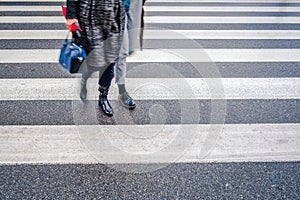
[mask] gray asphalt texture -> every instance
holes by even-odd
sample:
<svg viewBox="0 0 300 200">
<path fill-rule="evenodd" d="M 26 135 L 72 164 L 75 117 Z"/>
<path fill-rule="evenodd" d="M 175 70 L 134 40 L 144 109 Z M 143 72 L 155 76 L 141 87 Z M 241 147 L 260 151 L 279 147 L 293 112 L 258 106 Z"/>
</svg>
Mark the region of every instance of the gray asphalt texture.
<svg viewBox="0 0 300 200">
<path fill-rule="evenodd" d="M 252 40 L 244 39 L 183 39 L 145 39 L 143 43 L 143 49 L 189 49 L 193 48 L 200 49 L 204 48 L 207 49 L 251 49 L 255 48 L 270 49 L 295 49 L 300 48 L 300 40 L 298 39 L 250 39 Z M 4 39 L 0 41 L 0 46 L 4 49 L 59 49 L 63 42 L 63 39 L 51 39 L 47 40 L 39 39 L 32 40 L 26 39 L 22 40 L 22 44 L 18 40 L 10 39 Z M 180 36 L 180 34 L 177 35 Z"/>
<path fill-rule="evenodd" d="M 300 174 L 299 170 L 300 166 L 300 162 L 265 163 L 261 162 L 259 163 L 217 163 L 201 164 L 197 163 L 179 164 L 172 164 L 162 169 L 152 172 L 138 174 L 128 173 L 121 171 L 117 171 L 113 168 L 101 164 L 87 165 L 14 165 L 0 166 L 0 199 L 300 199 Z M 126 165 L 124 169 L 131 166 Z"/>
<path fill-rule="evenodd" d="M 198 24 L 192 23 L 177 24 L 167 23 L 154 24 L 148 23 L 150 24 L 145 24 L 145 28 L 168 30 L 168 29 L 173 30 L 300 30 L 300 21 L 299 23 L 287 24 L 258 23 L 249 24 L 245 23 L 237 23 L 239 24 L 234 23 L 230 24 L 230 23 L 225 24 L 225 23 L 206 24 L 196 23 Z M 66 30 L 64 23 L 53 23 L 49 24 L 45 23 L 32 23 L 20 24 L 4 23 L 0 23 L 0 30 L 21 30 L 19 29 L 26 30 Z"/>
<path fill-rule="evenodd" d="M 95 114 L 88 112 L 82 113 L 82 118 L 78 121 L 74 122 L 73 115 L 77 115 L 81 111 L 81 101 L 53 101 L 55 100 L 43 101 L 36 100 L 30 101 L 0 101 L 0 125 L 68 125 L 79 124 L 84 125 L 107 124 L 128 124 L 127 118 L 130 117 L 135 124 L 183 124 L 207 124 L 212 123 L 211 111 L 211 107 L 226 105 L 226 116 L 224 122 L 229 124 L 252 123 L 300 123 L 300 99 L 279 99 L 269 100 L 267 99 L 225 100 L 150 100 L 136 101 L 138 106 L 135 110 L 129 111 L 121 106 L 118 101 L 110 101 L 115 111 L 115 117 L 120 120 L 116 121 L 112 118 L 106 117 L 99 108 L 95 96 L 95 101 L 86 101 L 87 108 L 91 109 Z M 196 110 L 200 113 L 199 121 L 194 121 L 198 114 L 192 113 Z M 183 105 L 190 107 L 182 112 Z M 185 121 L 182 121 L 181 117 L 186 117 Z M 151 118 L 151 115 L 160 116 Z M 98 118 L 98 121 L 92 120 Z M 223 121 L 218 122 L 223 124 Z"/>
<path fill-rule="evenodd" d="M 300 77 L 300 64 L 296 62 L 238 62 L 196 63 L 174 63 L 170 62 L 162 63 L 154 63 L 127 63 L 127 69 L 129 72 L 127 75 L 128 78 L 176 78 L 176 76 L 171 74 L 168 70 L 172 69 L 185 78 L 220 78 L 218 77 L 227 78 L 261 78 Z M 25 64 L 14 63 L 0 64 L 0 79 L 17 78 L 65 78 L 80 77 L 80 74 L 70 74 L 57 63 L 23 63 Z M 204 71 L 208 72 L 212 67 L 216 69 L 220 74 L 205 74 L 205 76 L 198 72 Z M 144 74 L 140 66 L 144 66 L 150 68 L 155 68 L 155 69 Z"/>
</svg>

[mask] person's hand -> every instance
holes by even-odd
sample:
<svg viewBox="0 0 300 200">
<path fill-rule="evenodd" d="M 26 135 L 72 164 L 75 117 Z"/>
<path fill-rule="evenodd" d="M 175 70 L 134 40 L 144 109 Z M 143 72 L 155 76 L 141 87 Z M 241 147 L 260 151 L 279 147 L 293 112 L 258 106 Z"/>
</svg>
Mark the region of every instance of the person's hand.
<svg viewBox="0 0 300 200">
<path fill-rule="evenodd" d="M 77 23 L 78 23 L 78 20 L 74 18 L 75 19 L 67 19 L 66 22 L 66 27 L 70 30 L 72 24 Z"/>
</svg>

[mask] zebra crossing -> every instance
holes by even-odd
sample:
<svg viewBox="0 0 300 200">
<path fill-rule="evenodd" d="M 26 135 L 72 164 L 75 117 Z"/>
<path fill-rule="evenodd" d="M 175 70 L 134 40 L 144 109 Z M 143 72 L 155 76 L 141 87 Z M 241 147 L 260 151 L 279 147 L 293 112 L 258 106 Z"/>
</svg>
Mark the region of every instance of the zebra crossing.
<svg viewBox="0 0 300 200">
<path fill-rule="evenodd" d="M 85 142 L 83 127 L 90 131 L 94 129 L 110 136 L 96 144 L 103 147 L 108 140 L 121 151 L 146 155 L 152 152 L 158 152 L 174 140 L 178 143 L 167 152 L 154 158 L 152 162 L 186 163 L 271 161 L 275 162 L 288 161 L 300 161 L 300 111 L 300 44 L 299 40 L 300 26 L 300 2 L 295 0 L 285 1 L 286 5 L 277 0 L 263 1 L 225 0 L 219 1 L 209 0 L 204 2 L 199 0 L 148 0 L 145 8 L 146 14 L 145 19 L 146 27 L 144 41 L 145 49 L 128 58 L 128 70 L 127 87 L 138 103 L 138 108 L 130 114 L 121 108 L 117 101 L 117 89 L 113 85 L 110 94 L 116 114 L 115 118 L 107 119 L 95 110 L 90 111 L 102 119 L 87 116 L 84 121 L 73 107 L 80 103 L 78 95 L 75 90 L 79 75 L 71 76 L 57 65 L 60 45 L 67 32 L 64 25 L 64 19 L 60 14 L 60 6 L 65 1 L 57 0 L 34 0 L 29 1 L 0 0 L 0 42 L 1 46 L 0 53 L 0 110 L 0 164 L 29 164 L 94 163 L 148 163 L 150 160 L 124 157 L 114 148 L 103 149 L 109 158 L 97 159 L 90 153 L 88 145 L 92 145 L 91 141 Z M 93 102 L 97 97 L 97 78 L 90 80 L 88 99 Z M 197 106 L 195 116 L 191 112 L 183 123 L 181 118 L 184 107 L 179 103 Z M 212 115 L 219 112 L 224 123 L 211 124 Z M 213 142 L 206 140 L 214 127 L 218 129 L 218 135 L 212 137 Z M 221 102 L 223 107 L 213 113 L 213 102 Z M 135 137 L 129 134 L 143 130 L 144 136 Z M 202 151 L 206 141 L 210 145 L 204 157 Z M 180 133 L 180 129 L 186 136 L 180 136 L 181 142 L 175 139 Z M 125 121 L 128 116 L 132 117 L 133 121 Z M 156 135 L 149 130 L 161 131 Z M 224 92 L 214 94 L 214 90 Z M 176 151 L 176 147 L 185 153 Z M 169 155 L 173 160 L 166 159 Z"/>
<path fill-rule="evenodd" d="M 176 99 L 189 101 L 222 100 L 227 101 L 227 108 L 222 133 L 227 136 L 216 142 L 211 158 L 207 157 L 207 161 L 212 160 L 219 161 L 288 160 L 299 161 L 299 109 L 300 89 L 299 72 L 286 77 L 278 72 L 273 75 L 273 68 L 293 64 L 294 71 L 299 71 L 299 59 L 300 49 L 298 45 L 299 29 L 258 30 L 230 29 L 211 30 L 194 28 L 190 30 L 177 29 L 177 24 L 223 25 L 230 24 L 270 24 L 274 25 L 285 24 L 299 24 L 300 18 L 296 16 L 281 16 L 237 17 L 227 16 L 223 17 L 211 16 L 175 16 L 179 12 L 183 15 L 190 12 L 267 12 L 298 12 L 297 2 L 295 7 L 266 6 L 231 6 L 225 7 L 217 6 L 211 1 L 205 3 L 192 1 L 198 6 L 191 6 L 189 1 L 182 7 L 178 5 L 179 1 L 171 1 L 175 6 L 165 6 L 166 1 L 149 1 L 145 7 L 146 15 L 145 19 L 146 27 L 154 27 L 160 24 L 173 25 L 173 30 L 151 28 L 145 31 L 145 49 L 128 58 L 129 69 L 133 66 L 151 67 L 142 75 L 134 74 L 127 78 L 128 88 L 132 91 L 142 86 L 143 88 L 134 93 L 134 97 L 142 107 L 150 108 L 149 102 L 164 102 L 164 106 Z M 0 26 L 0 36 L 2 45 L 0 62 L 2 70 L 0 96 L 3 111 L 1 115 L 1 163 L 48 163 L 75 162 L 74 157 L 84 154 L 78 162 L 84 158 L 89 158 L 87 162 L 94 162 L 82 145 L 62 145 L 58 140 L 66 144 L 71 140 L 79 141 L 75 133 L 71 134 L 69 130 L 76 129 L 70 104 L 74 100 L 80 100 L 74 93 L 77 78 L 71 77 L 57 65 L 60 43 L 67 34 L 63 27 L 64 19 L 59 14 L 62 1 L 39 1 L 42 5 L 34 5 L 34 1 L 26 2 L 25 6 L 15 4 L 8 5 L 11 1 L 0 1 L 0 11 L 8 15 L 0 17 L 0 24 L 18 25 L 20 30 L 11 30 L 5 26 Z M 177 77 L 163 71 L 160 78 L 154 72 L 165 67 L 181 64 L 181 71 L 190 71 L 186 58 L 192 63 L 203 63 L 212 62 L 225 70 L 228 64 L 236 67 L 228 69 L 227 75 L 218 77 L 206 77 L 187 75 Z M 42 69 L 37 68 L 45 63 L 52 66 L 52 71 L 40 76 L 27 73 L 23 76 L 9 77 L 7 72 L 17 70 L 17 66 L 26 71 L 34 69 L 38 75 Z M 183 156 L 182 162 L 206 162 L 203 158 L 197 159 L 197 153 L 201 147 L 199 143 L 192 146 L 189 153 Z M 177 127 L 180 123 L 178 116 L 180 111 L 170 111 L 167 121 L 157 123 Z M 222 84 L 224 95 L 212 95 L 207 81 L 215 82 L 219 80 Z M 139 124 L 133 125 L 123 125 L 133 128 L 147 123 L 147 111 L 137 110 L 134 114 Z M 47 144 L 56 148 L 44 148 L 44 133 L 52 129 L 60 131 L 52 134 Z M 92 79 L 88 100 L 96 100 L 96 79 Z M 260 68 L 271 72 L 260 78 L 259 72 L 247 76 L 247 71 Z M 207 127 L 209 120 L 209 112 L 206 112 L 198 125 L 191 125 L 197 127 Z M 243 76 L 234 75 L 234 70 L 243 65 L 247 66 Z M 113 86 L 110 96 L 116 106 L 117 89 Z M 54 16 L 34 16 L 35 12 L 55 12 Z M 32 138 L 33 134 L 39 151 L 31 153 Z M 257 48 L 249 47 L 251 42 L 261 42 L 266 48 Z M 236 44 L 243 40 L 249 42 L 240 44 L 237 49 L 230 47 L 226 40 Z M 247 144 L 260 140 L 261 146 L 257 145 L 241 148 L 240 144 Z M 201 44 L 208 40 L 205 48 L 200 50 L 192 43 Z M 291 48 L 279 48 L 287 42 L 297 44 Z M 27 130 L 28 138 L 20 140 L 22 130 Z M 34 29 L 41 24 L 48 24 L 47 30 Z M 139 146 L 131 143 L 132 138 L 127 138 L 126 146 Z M 144 87 L 145 83 L 154 83 L 163 85 L 163 87 L 149 85 Z M 13 17 L 9 13 L 19 11 L 28 15 L 17 14 Z M 116 132 L 114 125 L 109 125 L 106 129 Z M 231 150 L 231 154 L 223 149 L 225 144 Z M 277 44 L 277 48 L 268 46 L 268 42 Z M 213 45 L 215 40 L 226 45 Z M 166 16 L 154 15 L 164 11 Z M 58 30 L 52 24 L 62 25 Z M 206 56 L 198 55 L 200 51 L 204 52 Z M 64 78 L 59 78 L 57 74 L 64 74 Z M 258 133 L 265 135 L 263 141 Z M 28 24 L 27 29 L 22 29 L 24 24 Z M 262 108 L 257 107 L 253 104 L 261 104 Z M 109 119 L 111 124 L 119 123 Z M 48 152 L 46 156 L 39 152 Z M 236 133 L 240 129 L 245 132 Z M 62 135 L 61 131 L 69 133 Z M 44 7 L 43 3 L 50 4 Z"/>
</svg>

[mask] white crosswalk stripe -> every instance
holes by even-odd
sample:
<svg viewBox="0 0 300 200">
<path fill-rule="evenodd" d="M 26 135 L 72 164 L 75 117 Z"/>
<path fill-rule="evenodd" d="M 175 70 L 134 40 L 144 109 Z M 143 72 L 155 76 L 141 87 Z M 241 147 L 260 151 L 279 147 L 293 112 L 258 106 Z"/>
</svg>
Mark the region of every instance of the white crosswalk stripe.
<svg viewBox="0 0 300 200">
<path fill-rule="evenodd" d="M 282 30 L 274 30 L 270 31 L 264 30 L 216 30 L 214 31 L 208 30 L 152 30 L 147 30 L 144 34 L 144 39 L 198 39 L 249 39 L 247 40 L 254 39 L 300 39 L 300 30 L 289 30 L 289 34 L 286 34 L 286 31 Z M 68 31 L 66 30 L 12 30 L 0 30 L 0 35 L 1 39 L 13 39 L 17 40 L 32 39 L 65 39 Z"/>
<path fill-rule="evenodd" d="M 46 163 L 97 163 L 89 153 L 85 149 L 77 135 L 77 128 L 74 126 L 4 126 L 0 128 L 1 133 L 0 138 L 1 151 L 0 158 L 0 163 Z M 216 146 L 210 155 L 201 161 L 202 162 L 229 161 L 227 162 L 260 161 L 264 160 L 279 161 L 299 160 L 299 137 L 294 133 L 300 129 L 300 124 L 245 124 L 239 125 L 229 124 L 224 126 L 222 135 L 222 139 L 218 140 Z M 172 132 L 180 127 L 188 130 L 193 126 L 200 130 L 197 140 L 201 140 L 201 134 L 205 134 L 209 127 L 208 125 L 185 125 L 181 127 L 181 125 L 165 125 L 164 129 L 166 134 Z M 196 142 L 178 162 L 199 162 L 197 156 L 199 149 Z M 141 151 L 138 147 L 145 144 L 140 140 L 133 144 L 130 138 L 125 138 L 123 145 L 126 144 L 126 150 L 134 152 Z M 123 138 L 118 126 L 104 126 L 90 127 L 93 128 L 107 130 L 113 135 L 114 139 Z M 113 158 L 115 163 L 125 163 L 127 158 L 120 158 L 112 152 L 106 152 Z M 167 135 L 161 135 L 158 142 L 169 139 Z M 120 125 L 133 130 L 135 127 L 131 125 Z M 146 145 L 152 145 L 148 140 Z M 277 141 L 286 141 L 280 143 Z M 163 160 L 162 158 L 157 158 Z"/>
<path fill-rule="evenodd" d="M 29 163 L 97 163 L 84 144 L 81 132 L 84 127 L 88 130 L 97 130 L 101 134 L 110 133 L 106 140 L 100 141 L 98 145 L 109 143 L 123 151 L 132 154 L 147 155 L 165 148 L 182 132 L 187 134 L 181 143 L 177 143 L 178 148 L 191 142 L 189 130 L 197 130 L 191 145 L 187 147 L 181 157 L 173 162 L 238 162 L 261 161 L 300 161 L 300 125 L 299 113 L 294 118 L 278 123 L 277 118 L 269 124 L 259 119 L 254 123 L 250 119 L 248 123 L 202 124 L 182 124 L 178 123 L 164 124 L 131 124 L 104 125 L 76 124 L 55 124 L 19 124 L 7 123 L 3 113 L 0 118 L 0 164 Z M 171 40 L 175 43 L 179 40 L 218 40 L 222 41 L 231 40 L 238 43 L 242 40 L 253 42 L 257 40 L 271 40 L 279 43 L 292 42 L 297 43 L 300 38 L 300 30 L 295 27 L 300 24 L 300 16 L 268 16 L 266 13 L 276 12 L 285 13 L 300 12 L 300 6 L 261 6 L 259 3 L 280 3 L 280 0 L 218 0 L 149 0 L 144 10 L 152 14 L 145 17 L 145 24 L 157 28 L 144 31 L 144 40 Z M 171 106 L 173 100 L 185 101 L 211 101 L 215 100 L 241 102 L 240 109 L 248 103 L 261 100 L 270 101 L 270 108 L 263 110 L 269 112 L 276 112 L 276 105 L 288 100 L 297 109 L 300 99 L 300 79 L 298 75 L 287 77 L 275 77 L 271 74 L 264 77 L 240 76 L 224 77 L 204 77 L 190 78 L 181 73 L 182 77 L 153 77 L 149 78 L 127 77 L 127 88 L 139 104 L 145 101 L 165 101 Z M 140 64 L 146 67 L 153 63 L 166 63 L 170 65 L 181 63 L 185 67 L 187 63 L 228 63 L 229 67 L 233 63 L 241 63 L 241 65 L 248 65 L 266 64 L 260 69 L 250 67 L 246 73 L 252 70 L 258 70 L 257 74 L 273 69 L 275 64 L 300 63 L 300 47 L 288 48 L 219 48 L 193 48 L 148 48 L 136 53 L 127 60 L 129 64 Z M 66 20 L 61 16 L 25 16 L 14 13 L 15 16 L 0 16 L 0 41 L 9 45 L 12 40 L 16 40 L 20 43 L 30 40 L 33 48 L 0 48 L 0 69 L 9 71 L 20 65 L 20 70 L 34 71 L 33 66 L 37 64 L 56 64 L 58 60 L 60 45 L 55 48 L 43 49 L 35 48 L 35 43 L 39 40 L 43 40 L 46 46 L 55 40 L 63 40 L 68 32 L 62 28 L 45 30 L 39 30 L 39 25 L 48 23 L 50 27 L 55 24 L 63 24 Z M 80 101 L 77 92 L 79 79 L 77 75 L 66 78 L 58 77 L 31 77 L 10 78 L 4 71 L 0 76 L 0 102 L 4 113 L 9 116 L 10 105 L 26 103 L 33 105 L 38 102 L 69 102 L 73 105 Z M 22 13 L 37 12 L 60 12 L 60 5 L 66 0 L 0 0 L 0 12 L 18 12 Z M 292 28 L 272 30 L 268 28 L 246 30 L 242 28 L 207 30 L 178 30 L 178 24 L 207 25 L 218 24 L 226 26 L 226 24 L 247 25 L 291 25 Z M 262 16 L 172 16 L 173 12 L 187 13 L 192 12 L 249 12 L 266 14 Z M 120 156 L 113 147 L 103 150 L 110 159 L 108 164 L 123 163 L 148 163 L 145 159 L 137 160 Z M 201 148 L 211 141 L 206 140 L 215 128 L 218 132 L 208 155 L 201 157 Z M 90 79 L 88 100 L 97 100 L 97 79 Z M 206 6 L 201 3 L 258 3 L 252 6 Z M 161 163 L 167 157 L 179 153 L 170 151 L 150 161 Z M 150 129 L 160 130 L 159 134 L 145 132 L 143 136 L 134 137 L 135 131 Z M 110 92 L 110 99 L 116 101 L 118 97 L 117 87 L 113 85 Z M 156 25 L 167 24 L 175 26 L 172 30 L 159 30 Z M 2 24 L 21 25 L 18 31 L 1 27 Z M 47 107 L 37 111 L 42 115 L 47 115 Z M 48 3 L 52 5 L 31 5 L 35 2 Z M 287 112 L 296 113 L 300 110 L 293 110 L 287 106 Z M 171 12 L 170 16 L 161 16 L 161 12 Z M 300 0 L 290 0 L 286 3 L 300 3 Z M 223 90 L 223 94 L 211 94 L 215 91 Z M 15 116 L 16 120 L 22 122 L 22 116 Z M 236 113 L 225 113 L 229 117 Z M 5 4 L 15 2 L 14 6 Z M 81 113 L 74 113 L 74 118 Z M 165 3 L 173 3 L 169 7 Z M 21 28 L 27 24 L 29 28 Z M 159 6 L 155 4 L 164 3 Z"/>
<path fill-rule="evenodd" d="M 239 6 L 233 7 L 224 7 L 208 6 L 210 7 L 202 6 L 192 6 L 194 7 L 186 6 L 174 6 L 170 7 L 164 6 L 145 6 L 145 11 L 148 12 L 186 12 L 225 12 L 299 12 L 300 8 L 298 7 L 258 7 L 260 6 L 246 7 Z M 41 11 L 39 12 L 48 11 L 61 11 L 61 7 L 59 6 L 25 6 L 27 7 L 21 6 L 0 6 L 0 11 L 21 11 L 25 12 L 34 11 Z"/>
<path fill-rule="evenodd" d="M 150 16 L 145 18 L 145 23 L 151 24 L 170 23 L 174 24 L 181 23 L 185 24 L 190 23 L 202 23 L 206 24 L 217 23 L 233 23 L 235 24 L 240 23 L 253 24 L 262 23 L 289 24 L 293 24 L 300 23 L 299 17 L 255 17 L 250 18 L 248 17 L 221 17 L 223 18 L 217 17 L 205 17 L 183 16 Z M 2 16 L 0 19 L 0 23 L 44 23 L 48 24 L 49 23 L 64 23 L 65 19 L 63 17 L 55 16 L 48 16 L 32 17 L 24 16 L 20 17 L 12 16 Z"/>
<path fill-rule="evenodd" d="M 217 82 L 217 78 L 207 78 L 203 79 L 199 78 L 147 78 L 147 80 L 140 78 L 127 78 L 127 88 L 132 91 L 141 85 L 148 83 L 143 89 L 134 92 L 135 99 L 140 100 L 145 100 L 149 99 L 156 100 L 165 99 L 163 100 L 182 99 L 217 99 L 221 98 L 230 99 L 300 99 L 300 83 L 298 78 L 224 78 L 220 79 L 224 88 L 224 96 L 214 96 L 210 93 L 210 89 L 206 84 L 206 82 Z M 36 79 L 32 80 L 28 79 L 0 79 L 1 86 L 0 91 L 0 100 L 71 100 L 75 99 L 79 100 L 78 94 L 73 92 L 79 80 L 75 79 L 51 79 Z M 89 82 L 89 91 L 91 91 L 88 99 L 93 99 L 93 97 L 97 96 L 97 83 L 96 79 L 91 79 Z M 113 86 L 110 93 L 111 99 L 117 99 L 118 95 L 117 88 Z M 156 91 L 155 93 L 151 93 L 152 89 Z M 160 86 L 162 85 L 166 86 L 166 88 Z M 268 89 L 270 88 L 275 88 L 272 90 Z M 153 85 L 148 84 L 153 82 Z M 166 90 L 168 87 L 170 91 Z M 191 94 L 189 91 L 191 89 Z"/>
<path fill-rule="evenodd" d="M 137 52 L 135 56 L 128 58 L 128 62 L 142 62 L 146 63 L 153 62 L 209 62 L 279 62 L 299 62 L 300 60 L 299 53 L 300 55 L 300 49 L 161 49 L 149 50 L 151 49 L 140 52 Z M 0 58 L 0 63 L 57 63 L 60 51 L 56 49 L 51 49 L 47 50 L 43 49 L 21 49 L 17 50 L 0 50 L 0 53 L 3 57 Z M 277 56 L 273 57 L 275 53 Z M 18 55 L 17 57 L 14 55 Z"/>
</svg>

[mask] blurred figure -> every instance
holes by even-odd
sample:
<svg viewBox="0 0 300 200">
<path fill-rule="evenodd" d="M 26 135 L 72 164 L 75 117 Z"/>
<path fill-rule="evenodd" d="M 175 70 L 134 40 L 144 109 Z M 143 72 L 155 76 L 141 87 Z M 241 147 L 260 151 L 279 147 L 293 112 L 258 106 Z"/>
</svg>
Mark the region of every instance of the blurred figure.
<svg viewBox="0 0 300 200">
<path fill-rule="evenodd" d="M 82 30 L 81 37 L 74 37 L 76 44 L 82 45 L 88 55 L 86 61 L 86 68 L 85 66 L 82 73 L 80 99 L 85 100 L 87 95 L 87 90 L 86 86 L 88 78 L 96 71 L 99 71 L 99 99 L 98 103 L 104 113 L 108 116 L 113 116 L 113 110 L 107 98 L 111 81 L 114 76 L 114 65 L 120 52 L 120 49 L 123 37 L 125 18 L 125 9 L 123 1 L 124 0 L 67 0 L 67 5 L 66 26 L 69 28 L 73 23 L 78 23 Z"/>
<path fill-rule="evenodd" d="M 136 49 L 142 49 L 142 38 L 143 32 L 142 28 L 143 24 L 143 13 L 142 8 L 146 0 L 140 1 L 142 0 L 124 0 L 126 10 L 125 31 L 124 35 L 121 49 L 120 54 L 115 66 L 116 72 L 116 82 L 118 86 L 119 94 L 118 98 L 121 105 L 125 107 L 133 110 L 136 106 L 135 102 L 126 90 L 125 84 L 126 70 L 126 60 L 127 56 L 133 54 Z"/>
<path fill-rule="evenodd" d="M 144 12 L 143 7 L 146 1 L 147 0 L 131 0 L 130 11 L 132 18 L 132 24 L 130 30 L 131 34 L 130 37 L 131 39 L 129 45 L 129 52 L 133 52 L 135 49 L 139 49 L 142 50 L 143 33 L 144 23 Z"/>
<path fill-rule="evenodd" d="M 119 94 L 118 99 L 122 106 L 123 106 L 129 109 L 134 109 L 136 106 L 135 102 L 126 90 L 125 84 L 126 70 L 126 59 L 128 55 L 132 53 L 132 48 L 130 53 L 130 43 L 132 43 L 134 39 L 133 33 L 132 28 L 133 30 L 133 21 L 130 6 L 131 1 L 129 0 L 124 0 L 126 13 L 125 22 L 125 30 L 121 49 L 120 54 L 115 64 L 116 78 L 115 80 L 118 86 Z"/>
</svg>

